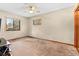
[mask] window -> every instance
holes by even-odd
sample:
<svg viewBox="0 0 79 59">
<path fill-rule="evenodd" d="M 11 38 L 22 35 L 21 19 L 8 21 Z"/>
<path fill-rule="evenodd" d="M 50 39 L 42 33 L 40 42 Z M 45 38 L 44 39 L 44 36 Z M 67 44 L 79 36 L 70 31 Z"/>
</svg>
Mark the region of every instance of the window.
<svg viewBox="0 0 79 59">
<path fill-rule="evenodd" d="M 1 18 L 0 20 L 0 32 L 1 30 Z"/>
<path fill-rule="evenodd" d="M 12 18 L 7 18 L 7 31 L 19 31 L 20 29 L 20 20 L 16 19 L 16 20 Z"/>
</svg>

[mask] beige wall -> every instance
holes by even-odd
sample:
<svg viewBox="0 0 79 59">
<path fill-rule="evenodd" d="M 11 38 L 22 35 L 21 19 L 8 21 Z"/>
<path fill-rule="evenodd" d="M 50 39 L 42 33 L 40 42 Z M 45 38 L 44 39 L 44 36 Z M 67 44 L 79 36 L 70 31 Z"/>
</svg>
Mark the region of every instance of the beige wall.
<svg viewBox="0 0 79 59">
<path fill-rule="evenodd" d="M 59 10 L 52 12 L 51 12 L 47 14 L 42 15 L 40 16 L 41 15 L 33 17 L 30 19 L 31 25 L 32 30 L 31 31 L 30 35 L 36 37 L 40 38 L 45 39 L 56 41 L 62 42 L 65 43 L 73 44 L 74 42 L 74 21 L 73 10 L 72 12 L 73 8 L 74 7 L 69 7 L 71 8 L 67 8 L 65 9 Z M 37 19 L 40 18 L 42 19 L 42 25 L 33 25 L 32 22 L 33 19 Z"/>
<path fill-rule="evenodd" d="M 7 40 L 16 38 L 26 36 L 28 35 L 28 22 L 27 18 L 15 15 L 16 14 L 12 14 L 4 11 L 0 11 L 0 18 L 2 18 L 2 21 L 0 34 L 0 39 L 2 37 L 7 39 Z M 4 30 L 7 28 L 5 28 L 6 24 L 6 19 L 7 17 L 11 17 L 16 19 L 20 19 L 21 23 L 21 30 L 19 31 L 8 31 Z"/>
<path fill-rule="evenodd" d="M 17 15 L 2 11 L 0 11 L 0 18 L 2 18 L 2 22 L 1 26 L 2 24 L 1 28 L 2 26 L 0 33 L 0 37 L 3 37 L 7 39 L 7 40 L 16 38 L 25 36 L 29 36 L 27 35 L 37 37 L 39 38 L 51 40 L 56 41 L 67 43 L 72 44 L 74 43 L 74 23 L 73 10 L 72 12 L 73 8 L 72 6 L 71 8 L 63 9 L 48 13 L 49 14 L 45 14 L 33 17 L 29 19 L 30 18 L 26 18 L 21 16 L 17 16 Z M 20 19 L 21 21 L 21 30 L 19 31 L 5 31 L 6 19 L 8 17 L 12 17 L 16 19 Z M 42 24 L 40 25 L 33 25 L 32 23 L 33 19 L 37 19 L 40 18 L 42 19 Z"/>
</svg>

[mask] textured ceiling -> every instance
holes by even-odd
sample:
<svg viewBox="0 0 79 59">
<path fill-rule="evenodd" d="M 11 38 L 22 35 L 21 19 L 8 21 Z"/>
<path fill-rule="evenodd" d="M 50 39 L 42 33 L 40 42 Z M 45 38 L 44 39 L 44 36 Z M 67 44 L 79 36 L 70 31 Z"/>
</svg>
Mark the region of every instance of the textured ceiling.
<svg viewBox="0 0 79 59">
<path fill-rule="evenodd" d="M 16 14 L 22 16 L 28 17 L 35 16 L 35 15 L 47 13 L 53 11 L 65 8 L 73 6 L 75 4 L 69 3 L 35 3 L 36 7 L 37 5 L 37 10 L 41 12 L 40 13 L 36 12 L 38 13 L 31 14 L 27 12 L 26 13 L 27 7 L 25 10 L 25 6 L 26 6 L 30 3 L 0 3 L 0 10 L 8 11 L 8 12 Z"/>
</svg>

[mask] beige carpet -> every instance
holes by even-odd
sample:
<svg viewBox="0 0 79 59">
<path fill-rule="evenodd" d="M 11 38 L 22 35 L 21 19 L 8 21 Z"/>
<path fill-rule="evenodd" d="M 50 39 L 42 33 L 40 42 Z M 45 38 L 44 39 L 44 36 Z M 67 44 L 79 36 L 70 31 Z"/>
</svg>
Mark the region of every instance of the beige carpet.
<svg viewBox="0 0 79 59">
<path fill-rule="evenodd" d="M 14 56 L 75 56 L 79 55 L 76 49 L 72 46 L 64 44 L 54 42 L 50 41 L 43 40 L 37 39 L 26 37 L 27 38 L 18 39 L 14 41 L 11 42 L 11 46 L 12 52 L 10 53 Z"/>
</svg>

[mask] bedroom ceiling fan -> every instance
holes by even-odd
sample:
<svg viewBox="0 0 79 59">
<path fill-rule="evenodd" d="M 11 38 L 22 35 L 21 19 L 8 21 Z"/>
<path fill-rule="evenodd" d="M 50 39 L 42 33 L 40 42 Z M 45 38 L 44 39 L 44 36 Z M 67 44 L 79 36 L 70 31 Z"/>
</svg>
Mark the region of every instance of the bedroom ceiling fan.
<svg viewBox="0 0 79 59">
<path fill-rule="evenodd" d="M 41 12 L 37 9 L 39 9 L 36 5 L 32 3 L 27 3 L 29 4 L 25 4 L 25 11 L 31 14 L 38 13 L 39 13 Z"/>
</svg>

